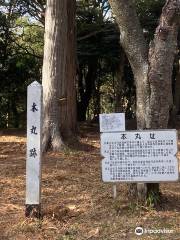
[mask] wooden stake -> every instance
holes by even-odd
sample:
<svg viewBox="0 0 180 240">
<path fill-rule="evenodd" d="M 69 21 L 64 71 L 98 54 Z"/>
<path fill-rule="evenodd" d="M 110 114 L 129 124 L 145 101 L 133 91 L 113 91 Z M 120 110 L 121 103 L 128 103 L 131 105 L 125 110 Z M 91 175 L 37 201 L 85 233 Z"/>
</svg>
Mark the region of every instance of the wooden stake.
<svg viewBox="0 0 180 240">
<path fill-rule="evenodd" d="M 113 198 L 116 199 L 117 195 L 117 187 L 114 183 L 113 188 Z"/>
</svg>

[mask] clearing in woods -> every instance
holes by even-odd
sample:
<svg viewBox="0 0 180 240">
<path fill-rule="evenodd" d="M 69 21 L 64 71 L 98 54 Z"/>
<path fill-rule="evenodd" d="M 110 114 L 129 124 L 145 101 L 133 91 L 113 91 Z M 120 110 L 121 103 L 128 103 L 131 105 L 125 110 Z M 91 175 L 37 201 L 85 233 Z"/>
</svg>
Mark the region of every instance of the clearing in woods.
<svg viewBox="0 0 180 240">
<path fill-rule="evenodd" d="M 36 240 L 40 239 L 57 240 L 76 240 L 94 239 L 111 240 L 128 239 L 132 240 L 139 239 L 148 240 L 146 239 L 180 240 L 180 183 L 165 183 L 161 184 L 162 198 L 162 205 L 157 209 L 142 206 L 128 199 L 126 184 L 117 184 L 118 196 L 114 201 L 112 197 L 112 184 L 106 184 L 101 181 L 101 163 L 98 127 L 88 127 L 84 125 L 81 130 L 80 144 L 72 150 L 66 150 L 61 153 L 49 153 L 43 158 L 42 181 L 42 204 L 43 220 L 38 220 L 24 217 L 25 192 L 25 175 L 26 137 L 22 132 L 12 131 L 2 131 L 0 138 L 0 239 L 25 240 L 25 239 Z M 141 226 L 146 229 L 154 230 L 161 229 L 167 229 L 173 231 L 170 233 L 145 234 L 141 236 L 136 236 L 134 231 L 137 226 Z"/>
</svg>

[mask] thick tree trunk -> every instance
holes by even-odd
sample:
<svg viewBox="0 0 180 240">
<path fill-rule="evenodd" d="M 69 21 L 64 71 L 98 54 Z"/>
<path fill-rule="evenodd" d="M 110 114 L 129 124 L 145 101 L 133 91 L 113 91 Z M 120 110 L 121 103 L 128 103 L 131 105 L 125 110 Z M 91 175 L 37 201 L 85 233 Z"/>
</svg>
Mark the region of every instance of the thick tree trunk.
<svg viewBox="0 0 180 240">
<path fill-rule="evenodd" d="M 180 68 L 176 76 L 175 89 L 174 102 L 176 110 L 176 114 L 179 115 L 180 115 Z"/>
<path fill-rule="evenodd" d="M 61 36 L 61 53 L 65 58 L 61 63 L 60 68 L 64 69 L 61 76 L 61 94 L 60 99 L 65 98 L 65 105 L 63 101 L 60 101 L 61 105 L 60 106 L 60 122 L 62 135 L 66 137 L 70 138 L 75 136 L 77 131 L 77 121 L 76 90 L 76 46 L 75 23 L 75 18 L 76 0 L 61 0 L 61 5 L 64 2 L 63 14 L 61 16 L 61 20 L 63 20 L 61 27 L 64 26 L 64 31 Z M 62 36 L 65 34 L 64 39 Z"/>
<path fill-rule="evenodd" d="M 124 0 L 109 0 L 114 13 L 115 13 L 117 22 L 120 28 L 121 38 L 121 43 L 125 51 L 131 65 L 133 72 L 136 85 L 137 111 L 136 109 L 137 125 L 138 129 L 151 128 L 155 129 L 158 128 L 167 128 L 170 107 L 172 104 L 171 78 L 174 56 L 176 48 L 177 36 L 177 28 L 179 19 L 180 1 L 172 0 L 167 0 L 162 12 L 159 25 L 156 30 L 156 33 L 153 41 L 150 46 L 149 51 L 146 45 L 145 40 L 143 36 L 143 32 L 140 26 L 135 9 L 134 1 Z M 134 183 L 130 188 L 130 193 L 137 193 L 139 199 L 144 200 L 153 191 L 158 197 L 159 193 L 159 184 L 138 184 L 136 192 L 136 186 Z"/>
<path fill-rule="evenodd" d="M 63 144 L 61 135 L 67 137 L 72 136 L 76 130 L 76 105 L 75 82 L 76 69 L 75 64 L 75 0 L 47 0 L 46 14 L 45 19 L 45 43 L 44 50 L 43 73 L 42 81 L 44 94 L 43 95 L 44 114 L 43 139 L 43 150 L 46 150 L 50 144 L 54 151 L 60 150 Z"/>
<path fill-rule="evenodd" d="M 146 105 L 146 129 L 165 129 L 168 127 L 169 113 L 173 106 L 172 87 L 172 78 L 173 64 L 176 51 L 177 47 L 178 23 L 178 18 L 176 14 L 178 9 L 180 10 L 180 2 L 175 1 L 167 1 L 165 5 L 162 10 L 160 21 L 155 33 L 154 40 L 151 42 L 149 52 L 149 70 L 148 74 L 149 92 L 149 101 Z M 147 190 L 147 195 L 153 191 L 153 195 L 159 196 L 159 184 L 149 184 Z"/>
<path fill-rule="evenodd" d="M 172 74 L 174 58 L 176 52 L 177 44 L 178 25 L 176 19 L 176 11 L 178 10 L 178 6 L 177 1 L 170 0 L 166 3 L 163 9 L 159 24 L 156 30 L 154 38 L 150 45 L 149 54 L 149 63 L 148 82 L 150 87 L 149 98 L 149 103 L 146 108 L 146 127 L 155 129 L 158 128 L 167 128 L 169 117 L 169 112 L 172 107 L 173 103 L 172 92 Z M 180 8 L 180 1 L 179 6 Z"/>
<path fill-rule="evenodd" d="M 145 128 L 145 117 L 144 119 L 145 113 L 145 95 L 147 83 L 148 61 L 148 50 L 145 39 L 143 35 L 143 31 L 140 25 L 139 20 L 137 16 L 135 8 L 134 1 L 120 0 L 109 0 L 113 11 L 116 17 L 116 20 L 120 29 L 120 41 L 123 48 L 130 63 L 131 67 L 133 71 L 136 87 L 136 96 L 137 100 L 136 105 L 137 124 L 139 129 Z"/>
</svg>

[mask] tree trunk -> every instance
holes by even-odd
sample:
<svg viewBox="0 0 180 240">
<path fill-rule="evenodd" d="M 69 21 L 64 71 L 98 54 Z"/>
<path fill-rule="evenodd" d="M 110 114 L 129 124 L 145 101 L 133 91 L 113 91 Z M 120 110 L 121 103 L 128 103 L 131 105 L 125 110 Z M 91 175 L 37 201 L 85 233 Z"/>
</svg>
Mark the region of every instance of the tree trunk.
<svg viewBox="0 0 180 240">
<path fill-rule="evenodd" d="M 43 73 L 42 81 L 44 94 L 43 95 L 44 114 L 43 139 L 43 150 L 45 150 L 51 145 L 52 149 L 56 151 L 60 150 L 63 144 L 62 137 L 69 137 L 75 134 L 76 130 L 76 102 L 75 79 L 76 72 L 75 61 L 75 0 L 47 0 L 47 5 L 45 19 L 45 41 L 44 50 Z"/>
<path fill-rule="evenodd" d="M 178 70 L 178 71 L 176 75 L 175 86 L 174 101 L 176 112 L 177 115 L 180 115 L 180 66 Z M 178 64 L 180 65 L 180 63 Z"/>
<path fill-rule="evenodd" d="M 126 57 L 124 52 L 122 48 L 121 50 L 120 59 L 119 64 L 116 71 L 115 80 L 115 90 L 114 88 L 115 94 L 115 112 L 123 112 L 123 98 L 122 100 L 123 95 L 124 83 L 124 71 L 125 61 L 125 57 Z"/>
<path fill-rule="evenodd" d="M 155 33 L 154 40 L 151 42 L 149 52 L 149 70 L 148 74 L 149 92 L 149 102 L 146 108 L 146 127 L 155 129 L 158 128 L 162 129 L 167 128 L 169 117 L 169 112 L 173 104 L 172 91 L 172 76 L 174 57 L 176 52 L 177 44 L 178 25 L 175 19 L 177 10 L 176 1 L 171 0 L 167 2 L 162 10 L 160 21 Z M 179 6 L 180 8 L 180 1 Z"/>
<path fill-rule="evenodd" d="M 144 119 L 145 113 L 145 95 L 147 83 L 148 61 L 148 50 L 145 39 L 143 35 L 143 31 L 140 25 L 139 20 L 137 16 L 135 8 L 134 1 L 122 0 L 109 0 L 113 11 L 116 17 L 116 20 L 120 29 L 120 41 L 123 48 L 130 63 L 134 76 L 136 87 L 136 100 L 137 98 L 136 107 L 136 111 L 138 128 L 141 129 L 145 128 L 145 117 Z"/>
<path fill-rule="evenodd" d="M 171 77 L 175 51 L 176 49 L 177 37 L 177 33 L 179 17 L 180 1 L 172 0 L 167 0 L 162 12 L 159 25 L 156 30 L 153 42 L 152 40 L 148 51 L 142 29 L 140 26 L 135 9 L 134 1 L 124 0 L 109 0 L 114 13 L 115 13 L 117 22 L 120 28 L 121 37 L 120 37 L 122 46 L 124 49 L 131 65 L 133 72 L 136 85 L 136 93 L 137 103 L 136 101 L 137 109 L 136 108 L 137 125 L 138 129 L 145 129 L 167 128 L 170 108 L 172 104 Z M 137 193 L 138 197 L 142 200 L 146 199 L 151 192 L 155 193 L 158 198 L 159 194 L 159 185 L 157 184 L 133 184 L 130 188 L 131 193 Z"/>
<path fill-rule="evenodd" d="M 94 117 L 93 115 L 93 119 L 96 123 L 97 120 L 97 123 L 99 119 L 99 115 L 101 112 L 101 107 L 100 100 L 101 102 L 100 89 L 101 84 L 100 86 L 99 76 L 96 80 L 95 87 L 93 94 L 93 101 L 94 109 L 93 113 Z"/>
<path fill-rule="evenodd" d="M 17 109 L 16 102 L 17 96 L 11 96 L 11 107 L 13 122 L 13 127 L 18 128 L 19 128 L 19 114 Z"/>
<path fill-rule="evenodd" d="M 98 60 L 93 58 L 94 59 L 90 59 L 88 63 L 88 71 L 86 75 L 84 77 L 81 71 L 79 74 L 79 92 L 78 111 L 78 120 L 81 121 L 85 121 L 86 119 L 86 115 L 87 109 L 89 105 L 90 100 L 92 96 L 93 90 L 95 87 L 95 83 L 97 76 L 97 74 Z M 82 69 L 79 70 L 82 71 Z"/>
<path fill-rule="evenodd" d="M 176 1 L 171 0 L 166 2 L 165 6 L 163 7 L 161 16 L 160 21 L 155 33 L 154 40 L 151 42 L 149 50 L 149 70 L 148 74 L 149 92 L 149 100 L 146 106 L 146 129 L 165 129 L 168 127 L 169 113 L 173 106 L 172 87 L 172 78 L 173 64 L 177 46 L 178 23 L 178 19 L 176 15 L 177 11 L 180 6 Z M 155 196 L 159 197 L 159 188 L 158 184 L 147 184 L 147 194 L 149 195 L 152 191 Z"/>
</svg>

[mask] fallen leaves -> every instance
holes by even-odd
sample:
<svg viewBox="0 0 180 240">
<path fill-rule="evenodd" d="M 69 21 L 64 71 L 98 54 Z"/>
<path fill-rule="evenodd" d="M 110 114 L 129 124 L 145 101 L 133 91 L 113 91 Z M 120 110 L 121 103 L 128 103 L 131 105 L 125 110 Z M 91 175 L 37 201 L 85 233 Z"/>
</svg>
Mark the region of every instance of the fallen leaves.
<svg viewBox="0 0 180 240">
<path fill-rule="evenodd" d="M 63 152 L 57 153 L 48 152 L 43 158 L 42 191 L 42 209 L 43 219 L 39 221 L 34 219 L 25 219 L 24 215 L 25 193 L 25 174 L 26 140 L 24 135 L 6 135 L 0 136 L 0 233 L 5 239 L 22 240 L 28 239 L 33 240 L 88 240 L 98 239 L 103 240 L 136 239 L 134 232 L 136 226 L 142 225 L 150 229 L 161 228 L 166 227 L 174 230 L 174 235 L 163 235 L 163 240 L 175 239 L 179 239 L 178 225 L 180 221 L 180 187 L 179 183 L 161 184 L 161 189 L 164 197 L 160 210 L 152 209 L 132 203 L 126 195 L 127 191 L 126 184 L 117 184 L 117 192 L 118 196 L 115 201 L 112 197 L 112 184 L 104 184 L 101 180 L 101 159 L 99 145 L 99 137 L 96 130 L 90 132 L 84 132 L 84 137 L 80 138 L 79 146 L 73 150 L 67 149 Z M 141 240 L 154 239 L 158 239 L 158 236 L 152 235 L 141 236 Z"/>
</svg>

